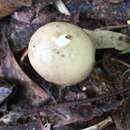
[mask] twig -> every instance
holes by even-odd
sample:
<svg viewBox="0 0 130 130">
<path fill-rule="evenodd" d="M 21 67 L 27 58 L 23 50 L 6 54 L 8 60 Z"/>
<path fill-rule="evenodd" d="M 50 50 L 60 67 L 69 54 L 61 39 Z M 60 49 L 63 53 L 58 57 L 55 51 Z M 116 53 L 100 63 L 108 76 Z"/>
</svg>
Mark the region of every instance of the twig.
<svg viewBox="0 0 130 130">
<path fill-rule="evenodd" d="M 49 123 L 45 124 L 43 122 L 41 118 L 40 112 L 36 113 L 38 114 L 38 119 L 40 123 L 41 127 L 41 130 L 50 130 L 50 126 Z"/>
<path fill-rule="evenodd" d="M 102 121 L 95 125 L 88 128 L 82 129 L 83 130 L 102 130 L 103 129 L 112 123 L 112 119 L 113 118 L 109 117 L 108 118 Z"/>
<path fill-rule="evenodd" d="M 71 15 L 68 9 L 65 5 L 62 0 L 56 0 L 55 3 L 56 7 L 59 11 L 60 12 L 66 15 Z"/>
<path fill-rule="evenodd" d="M 36 109 L 35 108 L 31 110 L 24 110 L 20 112 L 23 112 L 25 114 L 27 114 L 36 113 L 40 111 L 43 112 L 45 110 L 47 110 L 53 108 L 54 109 L 60 107 L 66 107 L 67 105 L 67 107 L 71 106 L 80 105 L 78 104 L 83 105 L 89 103 L 95 102 L 106 99 L 112 97 L 116 96 L 120 94 L 122 94 L 126 92 L 130 91 L 130 87 L 127 88 L 123 89 L 120 89 L 120 90 L 113 92 L 115 93 L 107 94 L 106 96 L 106 94 L 96 97 L 88 99 L 81 100 L 70 102 L 72 101 L 63 103 L 60 104 L 50 105 L 44 105 L 44 107 L 41 107 L 40 109 L 40 107 Z"/>
<path fill-rule="evenodd" d="M 122 25 L 118 25 L 108 26 L 95 29 L 97 30 L 113 30 L 125 28 L 129 27 L 130 25 L 126 24 L 120 24 Z"/>
<path fill-rule="evenodd" d="M 22 55 L 20 59 L 20 63 L 21 65 L 27 56 L 28 54 L 28 49 L 26 49 Z"/>
<path fill-rule="evenodd" d="M 112 58 L 112 61 L 115 61 L 129 68 L 130 68 L 130 65 L 127 63 L 118 59 Z"/>
</svg>

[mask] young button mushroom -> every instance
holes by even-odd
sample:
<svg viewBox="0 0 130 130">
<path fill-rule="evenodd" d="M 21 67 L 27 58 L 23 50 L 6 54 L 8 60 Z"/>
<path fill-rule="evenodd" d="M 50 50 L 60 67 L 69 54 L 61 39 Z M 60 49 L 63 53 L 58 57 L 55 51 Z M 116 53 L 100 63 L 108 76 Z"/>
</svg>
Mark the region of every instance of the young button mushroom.
<svg viewBox="0 0 130 130">
<path fill-rule="evenodd" d="M 69 86 L 74 85 L 84 80 L 90 73 L 93 68 L 95 60 L 95 49 L 115 48 L 115 49 L 119 50 L 123 50 L 127 48 L 130 48 L 130 38 L 127 36 L 123 34 L 114 32 L 101 30 L 95 31 L 94 31 L 83 29 L 75 25 L 64 22 L 52 22 L 42 27 L 35 32 L 30 41 L 28 49 L 28 53 L 29 59 L 31 64 L 38 74 L 39 74 L 46 80 L 59 85 L 65 86 Z"/>
<path fill-rule="evenodd" d="M 95 48 L 92 42 L 88 36 L 85 31 L 84 31 L 79 27 L 68 23 L 62 22 L 53 22 L 46 25 L 45 25 L 36 31 L 33 35 L 30 41 L 28 49 L 28 54 L 30 62 L 32 66 L 36 71 L 42 77 L 48 81 L 57 84 L 57 85 L 68 86 L 74 85 L 80 82 L 86 78 L 90 73 L 93 68 L 95 60 Z"/>
</svg>

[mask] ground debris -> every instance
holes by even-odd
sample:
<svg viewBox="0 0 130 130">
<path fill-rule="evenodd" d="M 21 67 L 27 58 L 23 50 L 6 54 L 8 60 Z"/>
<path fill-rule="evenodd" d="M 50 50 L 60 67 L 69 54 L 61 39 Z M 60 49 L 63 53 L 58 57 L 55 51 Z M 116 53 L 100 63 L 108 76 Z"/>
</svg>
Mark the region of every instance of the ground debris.
<svg viewBox="0 0 130 130">
<path fill-rule="evenodd" d="M 22 113 L 12 112 L 8 112 L 10 113 L 4 114 L 5 115 L 1 117 L 0 120 L 0 124 L 4 124 L 8 125 L 12 123 L 12 124 L 16 124 L 13 122 L 17 122 L 17 121 L 22 115 Z"/>
<path fill-rule="evenodd" d="M 1 107 L 0 110 L 0 130 L 49 130 L 52 128 L 55 130 L 67 130 L 85 128 L 92 128 L 91 126 L 98 123 L 107 117 L 112 115 L 112 119 L 114 120 L 112 130 L 115 130 L 115 125 L 120 130 L 124 129 L 129 130 L 130 126 L 129 117 L 129 100 L 126 101 L 126 97 L 128 97 L 130 93 L 130 71 L 128 71 L 130 62 L 129 55 L 125 55 L 120 56 L 119 52 L 109 49 L 109 51 L 99 50 L 96 53 L 96 64 L 94 69 L 90 76 L 83 82 L 69 88 L 65 88 L 59 97 L 60 89 L 55 85 L 47 82 L 34 72 L 28 61 L 27 55 L 22 57 L 23 51 L 27 48 L 31 35 L 40 27 L 50 22 L 57 21 L 63 21 L 78 24 L 80 27 L 92 29 L 98 28 L 101 29 L 116 30 L 120 32 L 123 27 L 125 31 L 130 29 L 126 22 L 130 17 L 130 2 L 126 0 L 63 0 L 70 12 L 72 16 L 67 16 L 60 13 L 55 6 L 55 0 L 33 0 L 31 4 L 30 1 L 20 1 L 14 0 L 15 4 L 11 8 L 7 8 L 4 15 L 3 11 L 0 15 L 1 20 L 0 23 L 1 32 L 0 37 L 0 77 L 4 78 L 8 81 L 14 84 L 16 89 L 15 93 L 20 96 L 17 101 L 22 101 L 23 104 L 13 104 L 9 101 L 6 109 Z M 13 90 L 13 86 L 5 97 L 0 102 L 1 103 L 6 100 Z M 47 104 L 43 104 L 49 97 L 51 97 Z M 3 17 L 12 13 L 9 18 L 4 18 Z M 33 107 L 29 105 L 40 105 L 42 106 L 37 107 Z M 14 101 L 18 97 L 14 95 L 13 94 Z M 5 1 L 13 2 L 13 0 L 5 0 Z M 83 128 L 74 127 L 72 126 L 80 126 Z M 2 96 L 0 86 L 0 97 Z M 45 123 L 50 124 L 49 128 Z M 40 87 L 46 88 L 46 91 Z M 23 100 L 27 101 L 25 105 Z M 124 100 L 125 104 L 121 104 Z M 1 12 L 1 4 L 0 6 L 0 12 Z M 23 6 L 27 7 L 19 8 Z M 17 8 L 18 6 L 18 10 L 14 10 Z M 12 11 L 16 11 L 13 14 Z M 2 95 L 3 94 L 3 87 L 2 90 Z M 67 126 L 67 129 L 63 129 Z M 4 30 L 5 25 L 6 29 Z"/>
<path fill-rule="evenodd" d="M 54 127 L 58 127 L 66 125 L 69 125 L 77 122 L 88 121 L 92 120 L 93 118 L 102 116 L 105 113 L 112 112 L 110 111 L 114 110 L 120 106 L 121 102 L 115 104 L 115 107 L 113 102 L 113 107 L 109 107 L 112 105 L 108 104 L 107 109 L 107 111 L 105 111 L 105 107 L 100 105 L 101 106 L 91 105 L 95 102 L 98 101 L 103 100 L 108 97 L 112 97 L 115 96 L 130 90 L 130 88 L 127 88 L 126 91 L 122 90 L 124 91 L 121 90 L 113 94 L 95 97 L 96 98 L 83 99 L 83 100 L 67 102 L 59 104 L 53 105 L 45 105 L 38 108 L 34 108 L 30 110 L 24 109 L 20 112 L 24 112 L 23 113 L 26 118 L 28 115 L 32 116 L 40 112 L 40 113 L 42 116 L 43 120 L 48 119 L 48 120 Z"/>
<path fill-rule="evenodd" d="M 22 1 L 16 0 L 0 0 L 0 19 L 10 14 L 18 8 L 24 6 L 26 6 L 27 7 L 32 5 L 32 0 L 20 0 Z"/>
<path fill-rule="evenodd" d="M 4 79 L 0 79 L 0 105 L 2 103 L 6 100 L 7 100 L 10 95 L 14 93 L 13 92 L 15 86 L 14 86 L 10 84 L 5 80 Z"/>
<path fill-rule="evenodd" d="M 23 99 L 25 98 L 30 100 L 30 103 L 34 105 L 34 104 L 37 105 L 40 103 L 42 103 L 48 98 L 48 94 L 36 84 L 31 80 L 29 78 L 21 69 L 17 63 L 12 53 L 8 44 L 8 42 L 4 34 L 2 33 L 0 36 L 0 42 L 1 40 L 0 45 L 1 45 L 0 47 L 2 54 L 0 56 L 1 56 L 0 67 L 0 76 L 3 77 L 4 77 L 9 80 L 12 81 L 16 82 L 16 81 L 20 84 L 21 82 L 21 90 L 19 86 L 19 88 L 21 92 L 24 96 L 23 95 Z"/>
<path fill-rule="evenodd" d="M 112 116 L 114 122 L 117 129 L 120 130 L 130 130 L 130 98 L 126 99 L 128 100 L 124 100 L 124 101 L 120 107 L 115 111 L 113 111 Z"/>
<path fill-rule="evenodd" d="M 127 88 L 125 87 L 129 88 L 129 84 L 128 86 L 129 83 L 127 83 L 127 81 L 130 82 L 127 80 L 125 80 L 129 77 L 129 73 L 128 72 L 125 76 L 125 73 L 129 68 L 130 59 L 129 61 L 129 56 L 127 53 L 124 57 L 124 55 L 120 55 L 120 54 L 113 50 L 108 50 L 110 51 L 106 51 L 103 58 L 103 66 L 108 75 L 111 77 L 112 81 L 115 85 L 115 89 L 118 89 L 116 90 L 120 89 Z M 128 93 L 125 94 L 128 95 Z M 116 87 L 117 86 L 119 87 Z"/>
<path fill-rule="evenodd" d="M 115 4 L 121 4 L 119 3 L 124 2 L 124 0 L 109 0 L 110 3 Z"/>
<path fill-rule="evenodd" d="M 123 2 L 121 2 L 118 4 L 112 4 L 111 5 L 110 0 L 97 0 L 99 1 L 95 0 L 91 1 L 92 0 L 80 0 L 82 1 L 76 0 L 66 0 L 66 4 L 71 13 L 72 14 L 76 14 L 80 9 L 80 17 L 83 19 L 88 18 L 88 19 L 90 18 L 98 20 L 107 21 L 109 21 L 111 23 L 122 21 L 126 22 L 130 17 L 130 11 L 129 9 L 130 5 L 130 1 L 127 1 L 127 0 Z"/>
<path fill-rule="evenodd" d="M 38 12 L 38 15 L 36 15 L 36 8 L 31 8 L 15 11 L 17 12 L 13 12 L 15 13 L 11 15 L 11 19 L 8 25 L 7 24 L 8 32 L 8 38 L 10 42 L 11 48 L 14 52 L 16 52 L 20 51 L 28 46 L 29 41 L 32 34 L 40 27 L 50 22 L 57 21 L 61 21 L 72 22 L 72 17 L 61 14 L 56 10 L 53 7 L 50 11 L 48 7 L 45 8 L 45 9 Z M 29 18 L 28 16 L 29 14 Z"/>
<path fill-rule="evenodd" d="M 35 121 L 36 122 L 31 122 L 24 125 L 14 126 L 6 127 L 0 128 L 0 130 L 44 130 L 41 128 L 41 124 L 39 122 Z"/>
<path fill-rule="evenodd" d="M 21 120 L 27 120 L 29 117 L 31 122 L 37 120 L 41 122 L 46 123 L 46 121 L 53 125 L 53 128 L 63 127 L 63 126 L 84 121 L 88 121 L 93 119 L 94 117 L 98 117 L 102 115 L 103 114 L 102 111 L 89 103 L 86 104 L 80 105 L 71 105 L 73 106 L 68 105 L 64 106 L 63 104 L 55 106 L 49 106 L 45 108 L 41 108 L 34 110 L 35 109 L 29 110 L 30 111 L 25 110 L 22 112 L 11 112 L 6 116 L 6 115 L 1 118 L 0 117 L 0 121 L 4 120 L 3 124 L 4 122 L 3 126 L 8 125 L 9 125 L 10 121 L 11 121 L 12 124 L 18 124 L 17 121 L 20 117 Z M 16 115 L 21 114 L 22 114 L 21 117 Z M 9 119 L 8 119 L 4 117 L 10 116 L 9 117 Z M 38 117 L 40 117 L 40 121 L 39 119 Z M 14 119 L 15 117 L 15 121 Z M 11 114 L 12 113 L 14 114 Z"/>
</svg>

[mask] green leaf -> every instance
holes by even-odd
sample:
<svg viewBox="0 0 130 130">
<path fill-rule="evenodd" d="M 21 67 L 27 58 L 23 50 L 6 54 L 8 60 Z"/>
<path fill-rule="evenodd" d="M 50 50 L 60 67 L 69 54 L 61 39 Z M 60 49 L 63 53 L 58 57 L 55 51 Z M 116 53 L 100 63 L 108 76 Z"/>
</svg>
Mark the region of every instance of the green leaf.
<svg viewBox="0 0 130 130">
<path fill-rule="evenodd" d="M 130 53 L 130 48 L 128 48 L 124 49 L 124 50 L 119 53 L 121 54 L 125 54 Z"/>
</svg>

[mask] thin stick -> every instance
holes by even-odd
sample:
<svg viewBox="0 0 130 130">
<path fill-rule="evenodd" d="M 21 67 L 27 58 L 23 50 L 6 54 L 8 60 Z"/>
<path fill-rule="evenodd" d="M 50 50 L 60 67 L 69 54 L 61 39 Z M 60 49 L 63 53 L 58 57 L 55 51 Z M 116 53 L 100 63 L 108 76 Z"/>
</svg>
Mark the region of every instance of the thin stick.
<svg viewBox="0 0 130 130">
<path fill-rule="evenodd" d="M 28 55 L 28 49 L 26 49 L 22 55 L 20 59 L 20 64 L 22 64 L 25 59 Z"/>
<path fill-rule="evenodd" d="M 55 3 L 56 7 L 59 11 L 60 12 L 66 15 L 71 15 L 68 9 L 65 5 L 63 1 L 61 0 L 56 0 Z"/>
<path fill-rule="evenodd" d="M 115 61 L 129 68 L 130 68 L 130 65 L 127 63 L 118 59 L 112 58 L 112 61 Z"/>
<path fill-rule="evenodd" d="M 126 24 L 120 24 L 122 25 L 118 25 L 108 26 L 95 29 L 97 30 L 113 30 L 125 28 L 129 27 L 130 25 Z"/>
<path fill-rule="evenodd" d="M 103 129 L 112 123 L 112 119 L 113 118 L 109 117 L 108 118 L 102 121 L 95 125 L 88 128 L 82 129 L 83 130 L 102 130 Z"/>
</svg>

